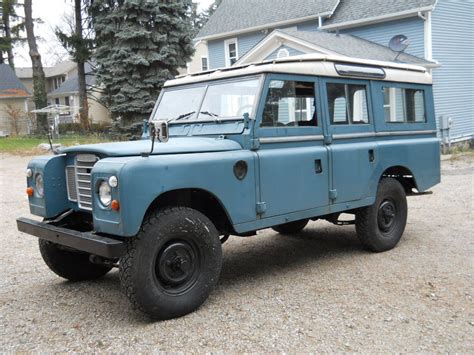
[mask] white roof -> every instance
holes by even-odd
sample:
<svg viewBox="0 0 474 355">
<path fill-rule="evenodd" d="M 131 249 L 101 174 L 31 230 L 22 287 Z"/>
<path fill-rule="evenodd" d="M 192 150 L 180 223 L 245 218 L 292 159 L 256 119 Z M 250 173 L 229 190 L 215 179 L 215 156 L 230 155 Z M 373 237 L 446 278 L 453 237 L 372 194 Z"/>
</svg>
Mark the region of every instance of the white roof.
<svg viewBox="0 0 474 355">
<path fill-rule="evenodd" d="M 388 81 L 427 84 L 432 84 L 432 77 L 425 67 L 394 62 L 387 62 L 346 57 L 346 56 L 311 54 L 282 58 L 271 61 L 266 61 L 228 68 L 223 68 L 212 71 L 203 72 L 181 76 L 169 81 L 165 83 L 165 87 L 229 78 L 240 76 L 255 75 L 265 73 L 279 73 L 334 77 L 343 77 L 336 70 L 334 64 L 338 63 L 353 64 L 362 66 L 383 68 L 386 74 L 385 79 L 373 79 Z"/>
</svg>

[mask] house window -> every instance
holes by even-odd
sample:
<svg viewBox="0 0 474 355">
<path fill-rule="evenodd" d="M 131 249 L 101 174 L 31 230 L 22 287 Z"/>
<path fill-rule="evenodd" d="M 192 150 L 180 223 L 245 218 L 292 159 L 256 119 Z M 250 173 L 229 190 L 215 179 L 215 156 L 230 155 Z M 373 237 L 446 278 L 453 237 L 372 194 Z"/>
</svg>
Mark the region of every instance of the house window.
<svg viewBox="0 0 474 355">
<path fill-rule="evenodd" d="M 329 113 L 332 124 L 365 124 L 369 123 L 366 87 L 365 85 L 342 84 L 336 83 L 327 83 L 327 90 Z"/>
<path fill-rule="evenodd" d="M 202 56 L 201 59 L 201 70 L 203 71 L 207 71 L 209 69 L 208 62 L 208 57 L 204 56 Z"/>
<path fill-rule="evenodd" d="M 384 107 L 384 112 L 385 122 L 392 123 L 422 123 L 426 122 L 424 95 L 424 90 L 387 87 L 383 87 Z"/>
<path fill-rule="evenodd" d="M 56 105 L 60 105 L 60 99 L 59 98 L 55 98 L 55 103 Z"/>
<path fill-rule="evenodd" d="M 70 100 L 69 96 L 67 96 L 63 99 L 65 100 L 65 104 L 66 106 L 70 106 Z"/>
<path fill-rule="evenodd" d="M 226 67 L 229 67 L 236 63 L 238 59 L 238 47 L 237 40 L 235 37 L 234 39 L 230 39 L 225 41 L 225 53 Z"/>
<path fill-rule="evenodd" d="M 315 92 L 314 83 L 310 82 L 289 81 L 279 80 L 272 80 L 270 83 L 261 124 L 262 127 L 282 127 L 317 126 L 317 120 L 315 112 Z"/>
<path fill-rule="evenodd" d="M 280 49 L 277 53 L 277 57 L 278 59 L 281 58 L 289 57 L 290 56 L 289 51 L 285 48 Z"/>
</svg>

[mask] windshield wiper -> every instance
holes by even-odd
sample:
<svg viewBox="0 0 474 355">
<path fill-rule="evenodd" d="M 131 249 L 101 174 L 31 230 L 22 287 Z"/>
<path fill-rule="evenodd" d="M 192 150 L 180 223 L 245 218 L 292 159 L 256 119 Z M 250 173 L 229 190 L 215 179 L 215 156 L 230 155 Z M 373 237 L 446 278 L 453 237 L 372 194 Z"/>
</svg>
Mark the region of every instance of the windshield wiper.
<svg viewBox="0 0 474 355">
<path fill-rule="evenodd" d="M 173 118 L 169 120 L 168 119 L 168 124 L 169 123 L 173 121 L 177 121 L 182 119 L 186 119 L 193 115 L 196 111 L 192 111 L 184 114 L 182 114 L 175 118 Z"/>
<path fill-rule="evenodd" d="M 202 114 L 213 117 L 214 119 L 215 117 L 215 121 L 219 123 L 220 122 L 219 115 L 216 114 L 208 111 L 201 111 L 200 114 Z"/>
</svg>

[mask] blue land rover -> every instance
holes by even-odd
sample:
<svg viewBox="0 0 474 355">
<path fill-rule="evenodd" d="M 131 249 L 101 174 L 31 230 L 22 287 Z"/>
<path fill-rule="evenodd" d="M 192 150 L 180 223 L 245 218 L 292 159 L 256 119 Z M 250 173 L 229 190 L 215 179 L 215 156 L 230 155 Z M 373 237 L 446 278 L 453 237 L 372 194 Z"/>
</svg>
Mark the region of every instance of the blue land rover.
<svg viewBox="0 0 474 355">
<path fill-rule="evenodd" d="M 222 263 L 222 245 L 229 236 L 252 236 L 260 229 L 271 228 L 282 234 L 299 233 L 310 220 L 324 219 L 336 224 L 353 224 L 362 244 L 371 251 L 380 252 L 394 248 L 403 234 L 407 218 L 407 195 L 422 194 L 440 181 L 440 144 L 436 134 L 431 75 L 423 68 L 395 63 L 350 59 L 346 57 L 306 55 L 186 76 L 167 82 L 149 119 L 148 138 L 140 141 L 79 146 L 62 149 L 57 155 L 36 158 L 29 163 L 26 175 L 31 213 L 44 218 L 43 223 L 20 217 L 17 222 L 19 230 L 38 237 L 40 251 L 48 267 L 61 277 L 74 281 L 98 278 L 118 266 L 123 290 L 134 306 L 156 319 L 168 319 L 192 312 L 202 304 L 218 281 Z M 339 220 L 340 213 L 353 214 L 353 221 Z"/>
</svg>

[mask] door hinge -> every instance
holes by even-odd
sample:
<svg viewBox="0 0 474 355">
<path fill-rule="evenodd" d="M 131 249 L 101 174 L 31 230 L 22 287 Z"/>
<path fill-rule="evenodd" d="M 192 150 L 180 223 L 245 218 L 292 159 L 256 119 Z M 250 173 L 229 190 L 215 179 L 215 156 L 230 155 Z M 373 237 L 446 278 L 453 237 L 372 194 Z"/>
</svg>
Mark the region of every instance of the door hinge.
<svg viewBox="0 0 474 355">
<path fill-rule="evenodd" d="M 329 192 L 329 198 L 332 200 L 336 200 L 337 198 L 337 189 L 330 189 Z"/>
<path fill-rule="evenodd" d="M 256 207 L 256 211 L 258 215 L 261 215 L 265 213 L 267 208 L 265 202 L 257 202 Z"/>
<path fill-rule="evenodd" d="M 260 142 L 258 138 L 256 139 L 251 139 L 251 150 L 258 150 L 260 147 Z"/>
</svg>

